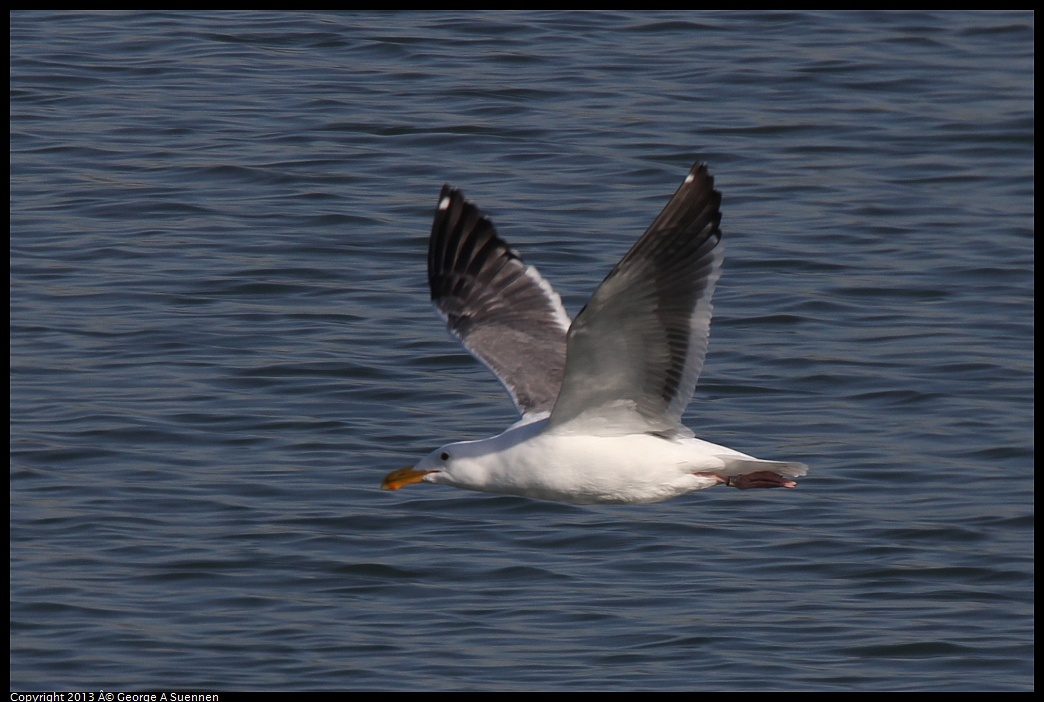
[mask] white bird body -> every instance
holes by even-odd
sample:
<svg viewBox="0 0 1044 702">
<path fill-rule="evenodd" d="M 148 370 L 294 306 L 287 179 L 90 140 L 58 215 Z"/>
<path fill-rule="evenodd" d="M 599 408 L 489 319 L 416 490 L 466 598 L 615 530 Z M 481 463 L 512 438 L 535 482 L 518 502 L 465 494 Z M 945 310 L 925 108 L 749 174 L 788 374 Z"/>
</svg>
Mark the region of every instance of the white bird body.
<svg viewBox="0 0 1044 702">
<path fill-rule="evenodd" d="M 697 164 L 657 219 L 599 287 L 587 305 L 572 323 L 550 285 L 497 236 L 491 221 L 448 185 L 442 190 L 431 235 L 428 264 L 432 298 L 453 334 L 503 382 L 523 418 L 500 435 L 486 439 L 446 444 L 412 467 L 388 473 L 382 486 L 392 490 L 421 481 L 467 489 L 579 504 L 656 502 L 721 484 L 741 488 L 796 486 L 784 476 L 799 477 L 808 471 L 802 463 L 766 461 L 694 437 L 679 420 L 694 391 L 707 349 L 713 292 L 721 266 L 720 197 L 704 165 Z"/>
<path fill-rule="evenodd" d="M 756 471 L 774 471 L 796 476 L 804 473 L 797 464 L 762 461 L 739 451 L 691 437 L 664 438 L 648 434 L 600 436 L 547 427 L 547 418 L 511 427 L 493 438 L 452 443 L 432 452 L 412 470 L 425 471 L 422 481 L 460 488 L 558 501 L 581 505 L 655 502 L 722 484 L 722 479 Z M 442 469 L 451 463 L 452 471 Z"/>
<path fill-rule="evenodd" d="M 547 428 L 547 418 L 513 427 L 494 437 L 450 444 L 432 453 L 415 466 L 414 471 L 428 471 L 421 480 L 460 488 L 578 504 L 611 503 L 644 503 L 662 501 L 690 492 L 722 484 L 721 477 L 733 477 L 756 470 L 798 472 L 795 465 L 760 460 L 737 451 L 693 437 L 665 438 L 650 434 L 632 434 L 600 436 Z M 452 472 L 441 469 L 452 462 Z"/>
</svg>

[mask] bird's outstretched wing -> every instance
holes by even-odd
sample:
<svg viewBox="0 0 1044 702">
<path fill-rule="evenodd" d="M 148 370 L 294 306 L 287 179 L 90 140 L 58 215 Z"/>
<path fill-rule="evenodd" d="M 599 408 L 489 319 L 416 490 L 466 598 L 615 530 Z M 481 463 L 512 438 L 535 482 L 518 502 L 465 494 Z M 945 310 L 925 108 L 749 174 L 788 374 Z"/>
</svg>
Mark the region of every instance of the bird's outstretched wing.
<svg viewBox="0 0 1044 702">
<path fill-rule="evenodd" d="M 566 363 L 566 335 L 570 321 L 557 294 L 532 266 L 528 266 L 496 233 L 493 223 L 456 189 L 443 185 L 435 215 L 429 244 L 428 271 L 432 301 L 447 323 L 449 331 L 460 340 L 467 350 L 493 371 L 507 389 L 520 413 L 525 417 L 550 411 L 559 393 Z"/>
<path fill-rule="evenodd" d="M 712 308 L 711 299 L 723 256 L 720 227 L 720 197 L 704 164 L 696 164 L 660 215 L 597 289 L 568 332 L 566 368 L 562 388 L 550 418 L 551 429 L 612 434 L 647 432 L 692 435 L 679 421 L 693 394 L 707 351 Z"/>
</svg>

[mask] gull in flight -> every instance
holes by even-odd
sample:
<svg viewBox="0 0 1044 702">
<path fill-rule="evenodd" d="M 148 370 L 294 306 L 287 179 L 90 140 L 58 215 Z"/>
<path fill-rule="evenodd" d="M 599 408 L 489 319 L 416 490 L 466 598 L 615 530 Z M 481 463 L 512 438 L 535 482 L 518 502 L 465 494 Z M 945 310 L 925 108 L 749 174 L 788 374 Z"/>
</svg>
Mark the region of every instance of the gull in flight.
<svg viewBox="0 0 1044 702">
<path fill-rule="evenodd" d="M 803 463 L 764 460 L 696 438 L 680 419 L 691 398 L 708 349 L 712 294 L 722 266 L 720 196 L 705 164 L 697 164 L 650 227 L 603 281 L 582 311 L 571 322 L 553 288 L 497 235 L 493 223 L 457 190 L 445 185 L 440 194 L 429 243 L 428 272 L 432 300 L 454 336 L 502 381 L 522 417 L 501 434 L 487 439 L 448 443 L 411 467 L 392 471 L 381 486 L 392 491 L 420 481 L 473 490 L 578 504 L 655 502 L 719 485 L 742 489 L 796 486 L 792 478 L 807 474 Z"/>
</svg>

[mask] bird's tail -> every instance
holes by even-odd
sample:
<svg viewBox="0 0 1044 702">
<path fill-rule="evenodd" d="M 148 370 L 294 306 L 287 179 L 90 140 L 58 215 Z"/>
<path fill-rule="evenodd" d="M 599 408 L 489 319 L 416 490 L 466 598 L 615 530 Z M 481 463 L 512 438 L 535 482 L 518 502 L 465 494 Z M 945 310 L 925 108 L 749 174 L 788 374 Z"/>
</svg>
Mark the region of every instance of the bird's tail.
<svg viewBox="0 0 1044 702">
<path fill-rule="evenodd" d="M 807 465 L 799 462 L 788 462 L 764 460 L 753 458 L 743 458 L 732 456 L 719 456 L 725 463 L 725 468 L 719 472 L 729 476 L 736 476 L 763 471 L 767 471 L 792 477 L 801 477 L 806 475 L 809 469 Z"/>
</svg>

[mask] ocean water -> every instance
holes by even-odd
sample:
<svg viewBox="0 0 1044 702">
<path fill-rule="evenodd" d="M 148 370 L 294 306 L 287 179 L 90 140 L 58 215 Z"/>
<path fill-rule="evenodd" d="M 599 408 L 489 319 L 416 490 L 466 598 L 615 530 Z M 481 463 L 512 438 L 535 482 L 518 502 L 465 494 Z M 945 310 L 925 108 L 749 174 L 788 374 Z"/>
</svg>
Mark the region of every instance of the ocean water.
<svg viewBox="0 0 1044 702">
<path fill-rule="evenodd" d="M 10 673 L 12 690 L 272 689 L 359 690 L 1032 690 L 1034 686 L 1034 15 L 1030 12 L 934 12 L 10 13 Z M 420 485 L 392 493 L 379 490 L 380 477 L 448 441 L 493 435 L 516 419 L 498 382 L 449 337 L 427 300 L 425 244 L 440 185 L 452 182 L 493 217 L 501 234 L 556 287 L 573 315 L 662 207 L 695 160 L 707 161 L 723 195 L 726 266 L 716 294 L 710 352 L 686 421 L 701 437 L 766 458 L 802 460 L 813 469 L 794 491 L 709 490 L 651 506 L 579 507 Z"/>
</svg>

